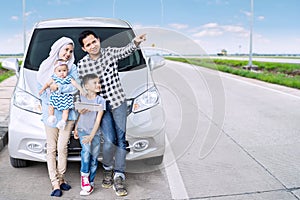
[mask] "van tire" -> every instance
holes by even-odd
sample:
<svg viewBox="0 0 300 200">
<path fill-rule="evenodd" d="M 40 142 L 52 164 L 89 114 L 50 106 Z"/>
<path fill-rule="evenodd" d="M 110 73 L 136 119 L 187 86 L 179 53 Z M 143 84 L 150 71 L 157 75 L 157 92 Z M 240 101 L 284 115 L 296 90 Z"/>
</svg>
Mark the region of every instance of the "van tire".
<svg viewBox="0 0 300 200">
<path fill-rule="evenodd" d="M 162 163 L 163 159 L 163 155 L 161 156 L 159 156 L 145 159 L 144 162 L 145 164 L 150 165 L 160 165 Z"/>
<path fill-rule="evenodd" d="M 10 162 L 12 166 L 16 168 L 20 168 L 27 167 L 28 165 L 28 161 L 20 159 L 18 159 L 10 157 Z"/>
</svg>

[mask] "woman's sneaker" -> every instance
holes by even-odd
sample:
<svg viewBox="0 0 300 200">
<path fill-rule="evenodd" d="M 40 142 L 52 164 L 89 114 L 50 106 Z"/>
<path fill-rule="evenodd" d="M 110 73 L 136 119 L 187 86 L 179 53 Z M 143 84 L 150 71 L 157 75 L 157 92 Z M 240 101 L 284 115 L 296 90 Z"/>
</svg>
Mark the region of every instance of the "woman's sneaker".
<svg viewBox="0 0 300 200">
<path fill-rule="evenodd" d="M 87 196 L 91 194 L 93 192 L 94 188 L 95 187 L 91 186 L 89 191 L 84 190 L 84 189 L 80 191 L 80 195 L 83 196 Z"/>
<path fill-rule="evenodd" d="M 90 191 L 92 187 L 90 184 L 89 180 L 89 176 L 81 176 L 81 189 L 86 191 Z"/>
<path fill-rule="evenodd" d="M 122 177 L 119 176 L 114 179 L 113 188 L 114 189 L 117 196 L 126 196 L 128 194 L 127 191 L 126 187 L 125 186 L 125 182 Z"/>
<path fill-rule="evenodd" d="M 104 170 L 103 172 L 103 176 L 102 187 L 105 188 L 111 188 L 113 184 L 113 170 Z"/>
</svg>

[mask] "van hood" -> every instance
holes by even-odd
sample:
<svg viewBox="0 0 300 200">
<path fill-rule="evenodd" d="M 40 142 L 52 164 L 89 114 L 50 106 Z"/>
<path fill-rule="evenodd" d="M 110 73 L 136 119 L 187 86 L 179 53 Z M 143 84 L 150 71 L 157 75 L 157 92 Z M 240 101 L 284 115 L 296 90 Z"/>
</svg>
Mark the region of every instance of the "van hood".
<svg viewBox="0 0 300 200">
<path fill-rule="evenodd" d="M 140 94 L 147 90 L 147 88 L 149 88 L 154 85 L 149 71 L 147 67 L 140 69 L 131 71 L 119 72 L 120 79 L 121 81 L 122 87 L 124 90 L 127 99 L 131 99 L 136 97 Z M 22 69 L 20 73 L 18 84 L 18 88 L 19 87 L 33 95 L 39 98 L 38 92 L 37 75 L 37 71 L 22 68 Z"/>
</svg>

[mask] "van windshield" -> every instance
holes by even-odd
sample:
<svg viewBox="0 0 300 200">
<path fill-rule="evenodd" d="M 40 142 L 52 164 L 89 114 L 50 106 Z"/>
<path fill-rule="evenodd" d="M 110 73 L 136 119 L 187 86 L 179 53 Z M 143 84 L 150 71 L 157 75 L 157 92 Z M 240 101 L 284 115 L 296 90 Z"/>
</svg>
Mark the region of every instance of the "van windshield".
<svg viewBox="0 0 300 200">
<path fill-rule="evenodd" d="M 95 27 L 73 27 L 71 28 L 58 28 L 36 29 L 33 33 L 27 53 L 25 60 L 24 67 L 28 69 L 38 71 L 40 65 L 42 61 L 48 57 L 52 44 L 58 39 L 63 36 L 71 38 L 74 41 L 75 45 L 74 53 L 75 57 L 75 65 L 86 53 L 82 50 L 78 41 L 78 37 L 81 32 L 88 29 L 93 31 L 100 37 L 101 43 L 101 49 L 109 46 L 114 47 L 122 47 L 127 45 L 134 38 L 134 34 L 131 28 L 111 28 L 103 27 L 99 28 Z M 119 71 L 126 71 L 135 70 L 146 67 L 144 58 L 142 54 L 141 50 L 137 50 L 130 56 L 120 61 L 119 62 Z"/>
</svg>

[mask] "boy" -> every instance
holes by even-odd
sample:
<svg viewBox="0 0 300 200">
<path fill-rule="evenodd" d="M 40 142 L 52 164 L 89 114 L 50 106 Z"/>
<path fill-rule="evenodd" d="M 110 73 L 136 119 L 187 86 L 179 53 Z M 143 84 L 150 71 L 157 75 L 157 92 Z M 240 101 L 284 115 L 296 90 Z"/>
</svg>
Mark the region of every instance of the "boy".
<svg viewBox="0 0 300 200">
<path fill-rule="evenodd" d="M 82 112 L 79 110 L 80 115 L 79 116 L 75 127 L 74 136 L 75 140 L 79 138 L 82 148 L 81 153 L 81 170 L 80 168 L 81 176 L 81 186 L 82 190 L 79 194 L 85 196 L 92 193 L 94 189 L 94 181 L 98 164 L 98 158 L 100 151 L 100 131 L 99 127 L 106 105 L 105 101 L 102 97 L 96 94 L 101 90 L 100 80 L 96 74 L 88 74 L 83 77 L 82 82 L 83 86 L 87 92 L 87 96 L 80 96 L 82 103 L 86 103 L 92 105 L 101 105 L 104 110 L 96 111 Z"/>
</svg>

